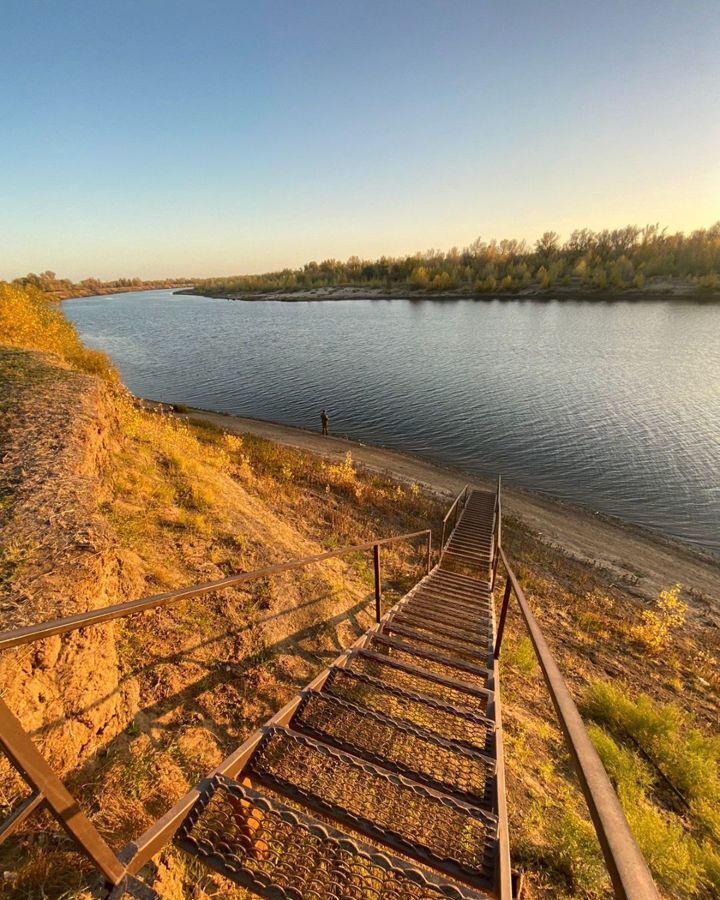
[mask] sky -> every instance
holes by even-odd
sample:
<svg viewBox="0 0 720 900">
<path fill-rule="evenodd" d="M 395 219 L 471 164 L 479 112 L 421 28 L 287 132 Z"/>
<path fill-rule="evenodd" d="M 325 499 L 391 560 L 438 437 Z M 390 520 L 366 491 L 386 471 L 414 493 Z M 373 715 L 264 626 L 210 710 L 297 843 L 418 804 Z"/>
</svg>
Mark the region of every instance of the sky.
<svg viewBox="0 0 720 900">
<path fill-rule="evenodd" d="M 48 269 L 68 278 L 203 276 L 260 272 L 327 258 L 371 257 L 466 245 L 477 237 L 534 239 L 548 229 L 566 236 L 576 227 L 600 228 L 659 222 L 674 231 L 707 227 L 720 218 L 720 8 L 718 0 L 352 0 L 42 0 L 0 0 L 0 279 Z"/>
</svg>

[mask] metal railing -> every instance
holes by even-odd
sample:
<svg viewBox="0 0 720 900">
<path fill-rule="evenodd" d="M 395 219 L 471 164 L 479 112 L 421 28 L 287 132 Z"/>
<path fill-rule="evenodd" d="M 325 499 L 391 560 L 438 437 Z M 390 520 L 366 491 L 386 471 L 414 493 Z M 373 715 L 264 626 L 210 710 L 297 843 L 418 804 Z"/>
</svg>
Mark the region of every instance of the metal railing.
<svg viewBox="0 0 720 900">
<path fill-rule="evenodd" d="M 496 501 L 496 522 L 492 568 L 492 583 L 494 584 L 500 560 L 506 572 L 506 581 L 497 630 L 494 657 L 499 658 L 510 598 L 515 594 L 549 693 L 558 717 L 603 854 L 616 897 L 631 900 L 648 900 L 659 897 L 652 875 L 632 833 L 619 802 L 617 794 L 592 743 L 580 714 L 508 559 L 502 544 L 501 523 L 502 507 L 500 478 L 498 478 Z"/>
<path fill-rule="evenodd" d="M 440 553 L 442 553 L 449 538 L 457 524 L 460 514 L 464 508 L 466 502 L 469 495 L 470 486 L 466 484 L 456 497 L 445 516 L 443 520 L 440 547 Z M 452 517 L 452 525 L 447 524 Z"/>
<path fill-rule="evenodd" d="M 121 885 L 128 875 L 138 871 L 139 865 L 157 852 L 172 835 L 172 829 L 162 827 L 170 813 L 158 821 L 149 832 L 156 838 L 131 845 L 116 855 L 80 808 L 59 777 L 36 747 L 18 719 L 0 697 L 0 747 L 12 765 L 32 791 L 0 825 L 0 844 L 18 829 L 31 813 L 41 806 L 47 807 L 72 839 L 112 886 Z M 431 571 L 432 535 L 430 528 L 394 536 L 347 547 L 188 587 L 0 633 L 0 650 L 5 650 L 172 604 L 181 600 L 198 597 L 351 553 L 372 550 L 374 566 L 375 604 L 376 619 L 380 620 L 382 603 L 380 552 L 382 546 L 421 537 L 426 537 L 426 572 Z M 158 844 L 158 835 L 162 835 L 166 840 Z M 234 754 L 224 762 L 233 762 Z"/>
</svg>

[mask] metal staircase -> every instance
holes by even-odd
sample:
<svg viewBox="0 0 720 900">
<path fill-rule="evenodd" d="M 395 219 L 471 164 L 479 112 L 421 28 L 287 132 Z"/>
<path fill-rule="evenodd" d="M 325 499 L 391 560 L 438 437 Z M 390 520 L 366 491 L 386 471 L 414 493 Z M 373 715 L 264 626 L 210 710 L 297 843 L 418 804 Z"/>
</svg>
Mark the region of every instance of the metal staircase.
<svg viewBox="0 0 720 900">
<path fill-rule="evenodd" d="M 198 800 L 176 835 L 176 844 L 231 880 L 268 897 L 337 898 L 487 897 L 499 895 L 501 878 L 509 882 L 509 861 L 499 822 L 505 817 L 496 687 L 493 604 L 490 590 L 495 494 L 473 490 L 469 495 L 438 565 L 282 714 L 249 740 L 247 757 L 232 780 L 220 774 L 204 783 Z"/>
</svg>

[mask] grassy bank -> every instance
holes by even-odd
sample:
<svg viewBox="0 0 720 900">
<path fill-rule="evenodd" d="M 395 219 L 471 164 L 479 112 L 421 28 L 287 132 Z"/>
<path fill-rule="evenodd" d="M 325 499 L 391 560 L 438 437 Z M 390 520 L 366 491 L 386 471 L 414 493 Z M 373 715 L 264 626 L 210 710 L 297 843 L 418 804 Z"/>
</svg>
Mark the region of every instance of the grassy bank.
<svg viewBox="0 0 720 900">
<path fill-rule="evenodd" d="M 98 467 L 94 509 L 106 527 L 135 597 L 431 524 L 436 534 L 445 503 L 431 492 L 359 469 L 351 455 L 337 463 L 254 436 L 238 436 L 209 425 L 193 425 L 144 409 L 124 391 L 107 359 L 84 349 L 59 312 L 31 290 L 0 286 L 0 341 L 14 350 L 0 353 L 0 378 L 5 386 L 2 419 L 16 431 L 15 443 L 41 440 L 51 406 L 70 404 L 70 396 L 101 380 L 104 399 L 96 414 L 110 420 L 110 435 Z M 603 570 L 584 565 L 549 547 L 519 519 L 507 518 L 504 533 L 508 551 L 621 798 L 632 827 L 666 897 L 710 897 L 720 892 L 718 738 L 720 633 L 681 586 L 645 604 Z M 120 683 L 135 689 L 136 704 L 124 728 L 66 770 L 69 784 L 113 847 L 136 836 L 372 622 L 372 572 L 369 557 L 360 554 L 194 601 L 128 619 L 115 630 Z M 609 892 L 600 853 L 528 640 L 514 605 L 509 618 L 502 670 L 513 863 L 526 872 L 528 897 L 602 897 Z M 10 873 L 0 889 L 8 897 L 83 896 L 89 871 L 46 815 L 32 821 L 0 851 L 0 867 Z M 12 545 L 3 536 L 2 598 L 38 591 L 38 575 L 47 569 L 46 547 L 33 533 L 15 529 Z M 247 896 L 185 860 L 171 847 L 157 861 L 156 887 L 168 898 Z M 422 556 L 404 544 L 384 555 L 388 604 L 416 580 Z M 3 473 L 0 525 L 11 521 L 27 473 Z M 48 452 L 73 428 L 79 441 L 94 422 L 59 422 Z M 1 798 L 6 812 L 19 793 L 7 787 Z M 79 562 L 71 554 L 62 563 L 71 578 Z"/>
</svg>

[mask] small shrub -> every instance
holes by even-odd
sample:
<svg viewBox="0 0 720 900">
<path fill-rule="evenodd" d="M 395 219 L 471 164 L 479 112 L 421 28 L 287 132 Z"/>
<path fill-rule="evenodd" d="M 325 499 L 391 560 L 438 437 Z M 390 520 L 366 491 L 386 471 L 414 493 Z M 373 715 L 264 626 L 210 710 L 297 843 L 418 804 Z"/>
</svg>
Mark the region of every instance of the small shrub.
<svg viewBox="0 0 720 900">
<path fill-rule="evenodd" d="M 675 584 L 672 588 L 662 591 L 655 610 L 645 610 L 642 615 L 642 622 L 633 628 L 632 632 L 634 637 L 651 653 L 657 656 L 666 651 L 671 642 L 673 637 L 684 626 L 688 607 L 679 597 L 681 585 Z"/>
<path fill-rule="evenodd" d="M 705 736 L 688 722 L 688 716 L 675 706 L 655 704 L 645 695 L 632 700 L 623 688 L 599 681 L 588 688 L 583 706 L 586 713 L 598 722 L 602 722 L 613 734 L 596 726 L 590 726 L 591 738 L 617 790 L 631 828 L 655 876 L 671 891 L 680 896 L 706 896 L 707 888 L 718 888 L 720 869 L 716 845 L 720 838 L 718 763 L 720 759 L 720 738 Z M 664 788 L 661 777 L 631 749 L 618 744 L 629 737 L 643 749 L 663 773 L 688 801 L 690 814 L 684 820 L 662 808 L 653 798 L 653 792 Z"/>
<path fill-rule="evenodd" d="M 647 764 L 641 760 L 637 753 L 620 746 L 613 739 L 605 730 L 595 725 L 589 725 L 588 732 L 609 776 L 617 788 L 620 795 L 629 798 L 634 797 L 638 792 L 650 789 L 653 783 L 653 776 Z"/>
</svg>

